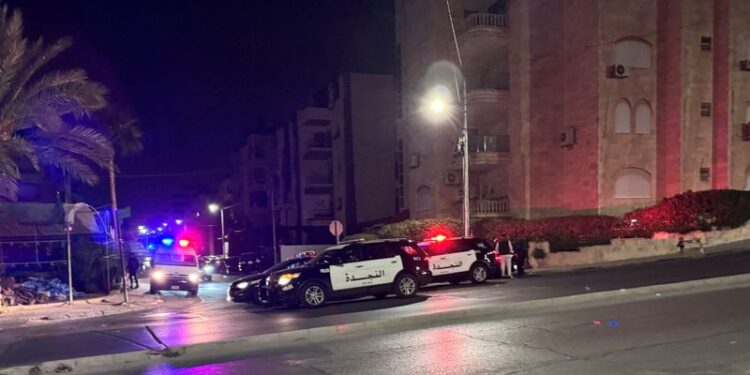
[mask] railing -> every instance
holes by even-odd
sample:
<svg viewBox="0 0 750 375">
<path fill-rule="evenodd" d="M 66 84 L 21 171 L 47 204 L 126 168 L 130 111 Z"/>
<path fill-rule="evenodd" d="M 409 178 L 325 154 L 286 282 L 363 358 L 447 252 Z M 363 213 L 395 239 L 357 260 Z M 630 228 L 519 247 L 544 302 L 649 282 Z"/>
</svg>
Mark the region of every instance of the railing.
<svg viewBox="0 0 750 375">
<path fill-rule="evenodd" d="M 333 214 L 332 210 L 328 209 L 312 209 L 309 211 L 309 215 L 311 219 L 324 219 L 333 218 Z"/>
<path fill-rule="evenodd" d="M 472 214 L 479 215 L 493 216 L 497 215 L 508 214 L 510 206 L 508 197 L 506 196 L 496 199 L 488 199 L 474 200 L 470 201 L 470 209 Z"/>
<path fill-rule="evenodd" d="M 468 16 L 465 20 L 466 28 L 479 27 L 485 27 L 508 28 L 508 19 L 507 15 L 496 14 L 490 13 L 475 13 Z"/>
<path fill-rule="evenodd" d="M 493 152 L 509 152 L 509 135 L 483 136 L 469 135 L 468 149 L 470 153 Z"/>
<path fill-rule="evenodd" d="M 487 89 L 498 90 L 509 90 L 510 83 L 509 80 L 509 73 L 505 72 L 490 72 L 486 71 L 484 72 L 467 75 L 466 80 L 467 90 Z"/>
<path fill-rule="evenodd" d="M 333 179 L 331 175 L 310 175 L 306 176 L 306 182 L 311 185 L 329 185 L 333 183 Z"/>
</svg>

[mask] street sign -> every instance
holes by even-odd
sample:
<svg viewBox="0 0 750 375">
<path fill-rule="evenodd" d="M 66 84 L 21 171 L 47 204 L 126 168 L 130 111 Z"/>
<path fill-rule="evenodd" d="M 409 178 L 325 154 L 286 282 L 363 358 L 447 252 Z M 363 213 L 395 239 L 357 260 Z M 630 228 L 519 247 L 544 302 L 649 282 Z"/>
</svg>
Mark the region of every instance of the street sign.
<svg viewBox="0 0 750 375">
<path fill-rule="evenodd" d="M 333 220 L 329 225 L 329 230 L 332 235 L 336 237 L 336 242 L 338 245 L 340 238 L 340 237 L 343 233 L 343 225 L 340 221 L 336 220 Z"/>
</svg>

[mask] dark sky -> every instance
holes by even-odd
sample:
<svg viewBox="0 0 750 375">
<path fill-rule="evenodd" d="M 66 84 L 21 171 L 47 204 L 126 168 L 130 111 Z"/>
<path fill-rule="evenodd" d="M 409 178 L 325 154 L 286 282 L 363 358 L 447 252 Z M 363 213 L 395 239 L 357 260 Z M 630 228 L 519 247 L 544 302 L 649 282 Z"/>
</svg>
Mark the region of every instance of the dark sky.
<svg viewBox="0 0 750 375">
<path fill-rule="evenodd" d="M 225 168 L 229 154 L 239 146 L 243 137 L 257 126 L 259 117 L 269 118 L 287 113 L 321 87 L 339 71 L 389 72 L 393 71 L 394 41 L 392 0 L 324 0 L 162 1 L 106 1 L 96 0 L 40 1 L 8 1 L 11 7 L 23 11 L 26 36 L 50 39 L 66 35 L 74 38 L 75 46 L 56 62 L 59 66 L 80 65 L 93 77 L 110 87 L 113 103 L 135 115 L 144 131 L 146 148 L 142 154 L 119 161 L 123 174 L 177 173 L 189 171 Z"/>
<path fill-rule="evenodd" d="M 43 35 L 48 39 L 65 35 L 72 36 L 78 45 L 60 60 L 67 64 L 73 59 L 90 72 L 92 78 L 103 81 L 113 90 L 112 95 L 129 103 L 146 133 L 147 149 L 144 156 L 165 162 L 158 165 L 141 165 L 150 172 L 165 170 L 171 172 L 213 167 L 224 160 L 227 149 L 236 146 L 236 140 L 270 110 L 279 114 L 287 107 L 310 94 L 338 71 L 346 69 L 387 72 L 393 67 L 393 21 L 391 1 L 382 0 L 294 1 L 118 1 L 25 1 L 10 2 L 23 12 L 27 36 Z M 169 163 L 164 160 L 172 156 L 175 160 Z"/>
</svg>

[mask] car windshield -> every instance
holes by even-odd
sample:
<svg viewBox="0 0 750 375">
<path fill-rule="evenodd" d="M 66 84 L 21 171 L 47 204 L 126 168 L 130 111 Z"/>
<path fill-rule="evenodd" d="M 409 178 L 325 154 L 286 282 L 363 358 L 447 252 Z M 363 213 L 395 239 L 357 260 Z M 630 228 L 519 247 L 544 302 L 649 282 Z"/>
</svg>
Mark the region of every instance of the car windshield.
<svg viewBox="0 0 750 375">
<path fill-rule="evenodd" d="M 339 249 L 340 251 L 340 247 L 336 247 L 338 248 L 333 248 L 323 251 L 310 261 L 311 265 L 312 264 L 318 265 L 326 263 L 327 260 L 329 264 L 332 258 L 335 257 L 335 256 Z"/>
<path fill-rule="evenodd" d="M 295 268 L 301 266 L 310 260 L 310 258 L 300 258 L 298 259 L 293 259 L 281 262 L 271 267 L 263 272 L 268 273 L 281 270 Z"/>
<path fill-rule="evenodd" d="M 154 260 L 154 264 L 159 265 L 169 265 L 192 266 L 196 266 L 196 259 L 195 255 L 188 254 L 174 253 L 157 253 Z"/>
</svg>

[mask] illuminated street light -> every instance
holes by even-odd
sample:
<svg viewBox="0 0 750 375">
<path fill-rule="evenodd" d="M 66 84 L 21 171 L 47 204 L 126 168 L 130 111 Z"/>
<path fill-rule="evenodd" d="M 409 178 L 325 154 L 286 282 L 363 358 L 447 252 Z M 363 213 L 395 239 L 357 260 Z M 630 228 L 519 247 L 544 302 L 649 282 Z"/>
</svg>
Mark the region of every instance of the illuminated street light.
<svg viewBox="0 0 750 375">
<path fill-rule="evenodd" d="M 434 123 L 444 122 L 452 117 L 455 113 L 455 101 L 448 88 L 443 85 L 437 85 L 430 90 L 429 90 L 422 100 L 420 111 L 427 120 Z"/>
<path fill-rule="evenodd" d="M 167 222 L 163 222 L 162 225 L 163 227 L 167 227 L 168 225 L 168 223 Z"/>
<path fill-rule="evenodd" d="M 215 213 L 219 211 L 220 210 L 220 206 L 219 205 L 215 203 L 212 203 L 208 205 L 208 209 L 211 213 Z"/>
<path fill-rule="evenodd" d="M 183 224 L 183 220 L 181 219 L 176 219 L 175 222 L 176 225 L 181 225 Z"/>
<path fill-rule="evenodd" d="M 224 210 L 235 206 L 235 204 L 226 207 L 222 207 L 215 203 L 208 204 L 208 210 L 212 213 L 220 212 L 221 230 L 221 236 L 222 252 L 224 257 L 227 258 L 229 254 L 228 243 L 226 240 L 224 220 Z"/>
<path fill-rule="evenodd" d="M 138 228 L 138 233 L 144 235 L 148 234 L 149 233 L 149 229 L 146 227 L 142 225 L 139 225 Z"/>
</svg>

